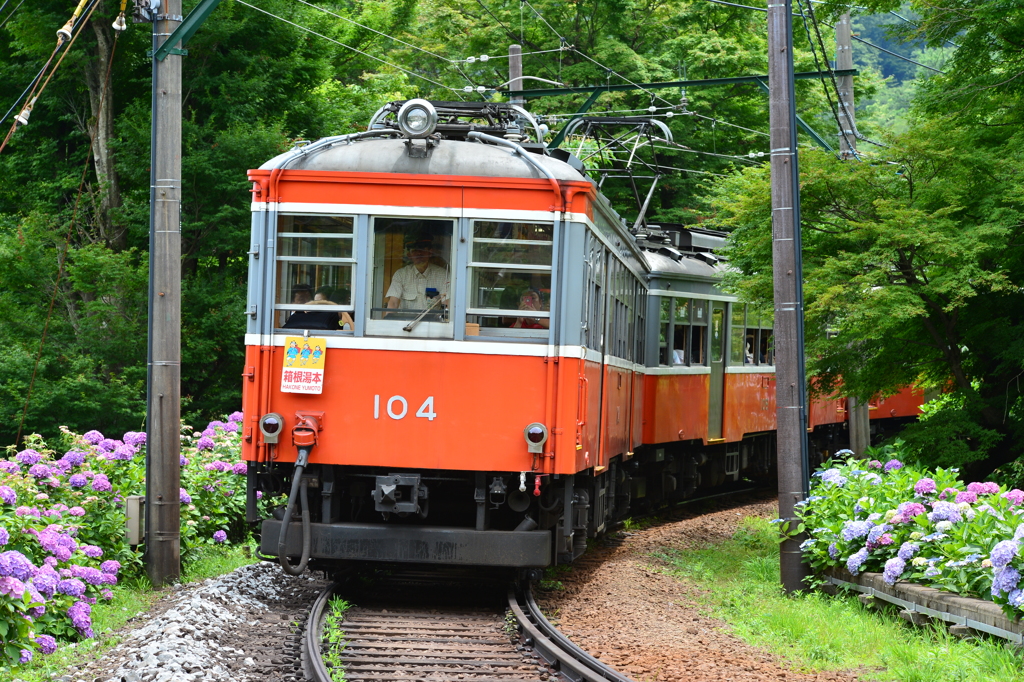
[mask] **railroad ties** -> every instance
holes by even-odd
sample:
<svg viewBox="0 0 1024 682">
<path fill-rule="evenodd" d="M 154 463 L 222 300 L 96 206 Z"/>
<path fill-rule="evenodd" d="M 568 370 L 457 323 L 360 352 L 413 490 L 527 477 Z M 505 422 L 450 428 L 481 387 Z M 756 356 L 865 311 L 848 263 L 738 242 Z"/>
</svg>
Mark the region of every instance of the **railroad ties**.
<svg viewBox="0 0 1024 682">
<path fill-rule="evenodd" d="M 494 612 L 458 609 L 447 611 L 354 607 L 346 612 L 342 628 L 345 633 L 344 648 L 340 654 L 347 682 L 367 680 L 386 680 L 400 682 L 426 680 L 471 680 L 475 682 L 530 682 L 548 680 L 551 673 L 532 651 L 515 644 L 506 630 L 506 623 Z"/>
</svg>

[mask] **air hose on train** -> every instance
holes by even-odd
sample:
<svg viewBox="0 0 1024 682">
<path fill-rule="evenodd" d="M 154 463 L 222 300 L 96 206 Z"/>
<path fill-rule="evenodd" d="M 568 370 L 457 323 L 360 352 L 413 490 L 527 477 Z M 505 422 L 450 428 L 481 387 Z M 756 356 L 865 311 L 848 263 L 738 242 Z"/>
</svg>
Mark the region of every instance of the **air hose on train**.
<svg viewBox="0 0 1024 682">
<path fill-rule="evenodd" d="M 284 571 L 290 575 L 297 576 L 304 572 L 308 564 L 311 553 L 311 525 L 308 498 L 308 483 L 302 474 L 308 465 L 310 454 L 317 441 L 317 434 L 320 429 L 319 421 L 314 417 L 302 415 L 292 431 L 292 440 L 297 449 L 298 454 L 294 465 L 291 488 L 282 522 L 278 543 L 278 560 Z M 293 511 L 296 505 L 297 497 L 301 507 L 302 529 L 302 547 L 300 562 L 294 566 L 290 563 L 286 553 L 288 536 Z"/>
</svg>

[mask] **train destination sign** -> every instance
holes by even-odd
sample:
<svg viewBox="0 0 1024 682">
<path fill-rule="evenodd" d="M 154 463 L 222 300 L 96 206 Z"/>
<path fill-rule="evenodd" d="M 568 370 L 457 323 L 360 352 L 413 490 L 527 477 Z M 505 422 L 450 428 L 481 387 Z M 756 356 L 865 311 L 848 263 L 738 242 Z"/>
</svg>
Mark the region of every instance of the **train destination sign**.
<svg viewBox="0 0 1024 682">
<path fill-rule="evenodd" d="M 281 392 L 309 394 L 321 394 L 324 375 L 326 342 L 324 338 L 308 337 L 286 337 L 285 342 L 285 354 L 282 371 Z"/>
</svg>

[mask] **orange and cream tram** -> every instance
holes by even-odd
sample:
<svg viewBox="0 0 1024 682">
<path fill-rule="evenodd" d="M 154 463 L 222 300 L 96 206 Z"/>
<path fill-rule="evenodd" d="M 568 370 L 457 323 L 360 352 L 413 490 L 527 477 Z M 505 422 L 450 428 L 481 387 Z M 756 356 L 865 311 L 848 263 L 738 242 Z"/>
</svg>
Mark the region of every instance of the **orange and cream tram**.
<svg viewBox="0 0 1024 682">
<path fill-rule="evenodd" d="M 716 289 L 723 265 L 712 251 L 725 243 L 721 233 L 676 227 L 631 233 L 574 156 L 545 148 L 536 122 L 522 109 L 508 104 L 410 101 L 382 107 L 366 131 L 300 146 L 249 172 L 253 187 L 246 366 L 243 375 L 243 456 L 249 463 L 248 520 L 262 523 L 262 549 L 291 571 L 353 560 L 531 567 L 570 561 L 585 549 L 585 541 L 634 509 L 692 496 L 697 490 L 773 471 L 775 417 L 771 322 Z M 827 404 L 811 424 L 825 440 L 842 436 L 841 404 Z M 261 520 L 256 500 L 258 495 L 288 495 L 291 502 Z M 914 400 L 900 405 L 900 418 L 917 414 Z"/>
</svg>

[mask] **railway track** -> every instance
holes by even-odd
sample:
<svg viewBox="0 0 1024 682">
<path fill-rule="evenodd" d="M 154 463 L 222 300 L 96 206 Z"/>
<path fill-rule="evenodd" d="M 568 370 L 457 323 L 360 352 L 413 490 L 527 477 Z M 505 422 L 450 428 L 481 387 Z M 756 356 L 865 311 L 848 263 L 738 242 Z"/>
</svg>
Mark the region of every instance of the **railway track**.
<svg viewBox="0 0 1024 682">
<path fill-rule="evenodd" d="M 336 661 L 343 668 L 345 682 L 455 680 L 478 682 L 541 682 L 564 680 L 575 682 L 630 681 L 628 677 L 618 673 L 577 647 L 548 622 L 534 600 L 528 586 L 510 589 L 507 593 L 506 609 L 438 605 L 436 598 L 428 607 L 411 608 L 395 606 L 391 600 L 380 602 L 371 598 L 367 604 L 350 608 L 345 614 L 343 625 L 344 637 L 341 645 L 323 642 L 324 624 L 332 597 L 344 593 L 344 588 L 337 582 L 323 591 L 312 607 L 303 639 L 303 665 L 307 678 L 314 682 L 332 682 L 332 671 L 341 678 L 328 660 Z"/>
</svg>

